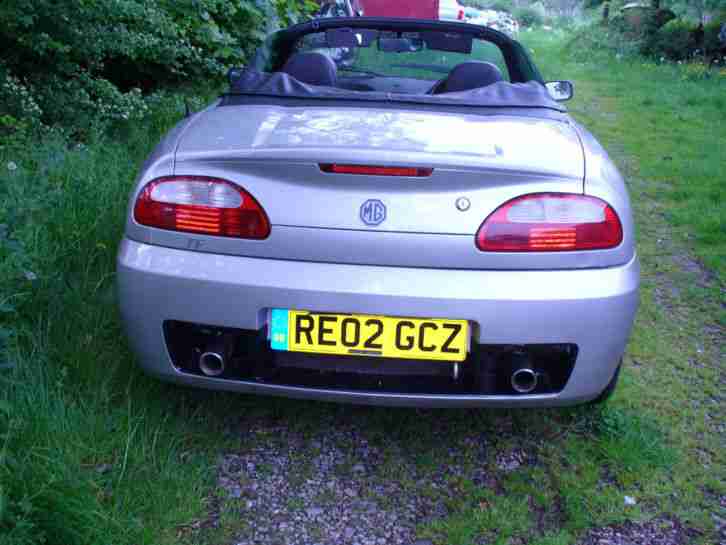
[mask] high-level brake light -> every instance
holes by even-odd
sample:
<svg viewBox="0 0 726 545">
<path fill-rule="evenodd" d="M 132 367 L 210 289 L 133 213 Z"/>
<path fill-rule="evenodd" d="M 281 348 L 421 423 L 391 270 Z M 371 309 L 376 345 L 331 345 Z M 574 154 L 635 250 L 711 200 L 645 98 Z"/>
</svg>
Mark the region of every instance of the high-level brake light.
<svg viewBox="0 0 726 545">
<path fill-rule="evenodd" d="M 362 165 L 344 164 L 320 164 L 319 166 L 322 171 L 328 173 L 364 175 L 387 176 L 420 177 L 428 177 L 434 172 L 432 168 L 411 167 L 389 166 Z"/>
</svg>

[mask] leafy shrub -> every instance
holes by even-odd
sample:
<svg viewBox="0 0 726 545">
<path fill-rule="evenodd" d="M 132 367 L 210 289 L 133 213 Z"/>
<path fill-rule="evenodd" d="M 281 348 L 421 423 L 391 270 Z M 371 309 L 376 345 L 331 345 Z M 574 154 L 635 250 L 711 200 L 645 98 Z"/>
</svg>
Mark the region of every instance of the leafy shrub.
<svg viewBox="0 0 726 545">
<path fill-rule="evenodd" d="M 514 3 L 510 0 L 496 0 L 488 5 L 487 8 L 497 11 L 501 11 L 506 12 L 511 14 L 514 9 Z"/>
<path fill-rule="evenodd" d="M 648 39 L 644 47 L 643 53 L 658 57 L 663 57 L 673 60 L 679 60 L 686 59 L 692 56 L 697 47 L 695 36 L 696 27 L 688 22 L 681 19 L 674 19 L 666 24 L 655 32 L 653 36 Z"/>
<path fill-rule="evenodd" d="M 713 21 L 704 27 L 704 41 L 703 45 L 706 53 L 710 55 L 714 55 L 724 50 L 723 49 L 726 44 L 721 44 L 719 37 L 720 30 L 723 23 L 726 23 L 726 12 L 724 12 L 719 19 Z"/>
<path fill-rule="evenodd" d="M 148 111 L 143 94 L 158 88 L 183 82 L 221 78 L 229 65 L 244 62 L 263 35 L 260 30 L 263 20 L 252 0 L 229 2 L 222 0 L 100 0 L 80 3 L 75 0 L 3 0 L 0 14 L 0 116 L 74 127 L 81 130 L 97 122 L 141 117 Z"/>
<path fill-rule="evenodd" d="M 521 7 L 514 10 L 513 15 L 519 22 L 522 27 L 532 27 L 541 26 L 543 23 L 543 17 L 538 11 L 530 7 Z"/>
<path fill-rule="evenodd" d="M 644 37 L 642 53 L 658 58 L 662 57 L 671 60 L 687 60 L 699 56 L 710 56 L 718 54 L 723 46 L 720 42 L 718 37 L 722 21 L 717 19 L 701 28 L 683 19 L 673 19 L 658 29 L 654 29 L 652 33 Z"/>
<path fill-rule="evenodd" d="M 320 5 L 314 0 L 270 0 L 277 16 L 278 20 L 282 27 L 286 27 L 306 20 L 320 9 Z"/>
<path fill-rule="evenodd" d="M 591 24 L 574 33 L 566 45 L 567 54 L 575 60 L 582 62 L 590 61 L 595 58 L 614 55 L 618 58 L 629 57 L 638 55 L 642 46 L 641 41 L 635 40 L 621 32 L 613 25 L 606 27 L 596 24 Z"/>
</svg>

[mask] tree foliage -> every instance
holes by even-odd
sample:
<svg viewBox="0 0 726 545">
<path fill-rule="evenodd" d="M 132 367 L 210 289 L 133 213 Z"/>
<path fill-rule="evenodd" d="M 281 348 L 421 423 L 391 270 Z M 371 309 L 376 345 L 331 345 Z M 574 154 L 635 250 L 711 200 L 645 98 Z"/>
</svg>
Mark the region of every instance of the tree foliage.
<svg viewBox="0 0 726 545">
<path fill-rule="evenodd" d="M 262 15 L 251 0 L 56 0 L 4 0 L 0 5 L 0 116 L 6 124 L 28 120 L 52 124 L 83 126 L 101 120 L 125 119 L 143 115 L 147 108 L 144 95 L 164 86 L 190 80 L 220 78 L 228 65 L 244 62 L 261 39 Z"/>
<path fill-rule="evenodd" d="M 513 15 L 523 27 L 533 27 L 543 25 L 544 19 L 540 13 L 535 9 L 531 7 L 520 7 L 513 10 Z"/>
<path fill-rule="evenodd" d="M 320 5 L 314 0 L 270 0 L 275 10 L 277 18 L 281 26 L 284 27 L 301 22 L 309 18 L 314 13 L 320 9 Z"/>
</svg>

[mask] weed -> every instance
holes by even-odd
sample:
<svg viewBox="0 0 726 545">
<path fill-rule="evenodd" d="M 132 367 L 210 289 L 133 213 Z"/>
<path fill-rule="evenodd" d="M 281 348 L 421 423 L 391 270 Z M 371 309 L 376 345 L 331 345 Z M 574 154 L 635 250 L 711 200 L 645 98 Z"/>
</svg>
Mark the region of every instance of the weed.
<svg viewBox="0 0 726 545">
<path fill-rule="evenodd" d="M 151 534 L 160 544 L 174 527 L 203 509 L 202 496 L 189 493 L 200 488 L 206 475 L 202 459 L 185 463 L 185 472 L 176 471 L 185 437 L 194 432 L 169 417 L 176 411 L 165 387 L 148 381 L 132 366 L 116 313 L 113 283 L 114 255 L 123 224 L 123 203 L 141 160 L 179 113 L 172 102 L 145 126 L 126 131 L 125 141 L 98 134 L 83 145 L 72 145 L 53 132 L 43 140 L 7 146 L 0 150 L 0 165 L 14 164 L 16 168 L 0 169 L 0 224 L 4 225 L 0 242 L 0 302 L 5 312 L 0 314 L 3 361 L 13 363 L 0 371 L 0 438 L 0 531 L 6 544 L 53 542 L 69 545 L 91 543 L 147 543 Z"/>
</svg>

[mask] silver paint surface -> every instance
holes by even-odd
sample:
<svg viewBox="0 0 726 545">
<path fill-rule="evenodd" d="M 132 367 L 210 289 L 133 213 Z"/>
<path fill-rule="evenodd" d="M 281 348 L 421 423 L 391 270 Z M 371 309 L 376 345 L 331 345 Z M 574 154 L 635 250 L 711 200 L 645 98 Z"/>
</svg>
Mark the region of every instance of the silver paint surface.
<svg viewBox="0 0 726 545">
<path fill-rule="evenodd" d="M 625 349 L 637 307 L 639 274 L 630 204 L 624 181 L 603 149 L 585 129 L 573 122 L 512 116 L 485 116 L 362 108 L 251 106 L 211 107 L 181 122 L 163 141 L 144 165 L 130 199 L 126 232 L 118 254 L 118 298 L 129 337 L 144 369 L 165 380 L 216 389 L 373 404 L 440 406 L 536 406 L 573 404 L 594 398 L 608 383 Z M 573 374 L 562 393 L 543 396 L 415 396 L 289 388 L 181 375 L 171 364 L 162 336 L 162 322 L 171 319 L 247 329 L 262 328 L 269 307 L 411 316 L 471 319 L 477 343 L 576 343 L 580 350 Z M 601 251 L 529 253 L 486 253 L 476 250 L 473 237 L 484 219 L 504 202 L 520 195 L 541 192 L 585 193 L 608 201 L 623 223 L 624 239 L 619 247 Z M 185 234 L 140 226 L 131 216 L 132 204 L 144 185 L 157 176 L 171 174 L 197 174 L 225 178 L 247 189 L 264 206 L 272 225 L 270 238 L 260 241 Z M 317 167 L 322 162 L 434 168 L 431 177 L 419 178 L 326 174 Z M 379 199 L 386 207 L 386 220 L 376 226 L 361 222 L 360 206 L 369 199 Z M 464 194 L 469 201 L 469 209 L 459 210 L 455 203 Z"/>
</svg>

